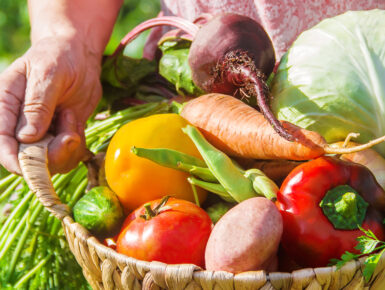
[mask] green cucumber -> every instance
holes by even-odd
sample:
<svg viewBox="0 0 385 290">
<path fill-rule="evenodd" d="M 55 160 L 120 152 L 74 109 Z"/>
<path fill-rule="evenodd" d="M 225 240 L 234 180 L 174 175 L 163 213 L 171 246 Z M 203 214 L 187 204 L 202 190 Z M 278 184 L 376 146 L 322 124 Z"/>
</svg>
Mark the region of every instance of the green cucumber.
<svg viewBox="0 0 385 290">
<path fill-rule="evenodd" d="M 114 236 L 120 229 L 124 217 L 123 210 L 117 197 L 108 187 L 103 186 L 99 186 L 93 188 L 76 203 L 73 209 L 74 217 L 75 221 L 82 225 L 97 237 L 102 238 Z"/>
</svg>

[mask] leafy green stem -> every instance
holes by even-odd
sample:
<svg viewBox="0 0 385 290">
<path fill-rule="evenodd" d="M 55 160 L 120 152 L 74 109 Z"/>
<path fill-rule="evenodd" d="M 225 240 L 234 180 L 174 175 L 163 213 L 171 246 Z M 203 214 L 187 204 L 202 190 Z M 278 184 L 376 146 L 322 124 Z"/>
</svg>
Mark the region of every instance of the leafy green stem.
<svg viewBox="0 0 385 290">
<path fill-rule="evenodd" d="M 34 274 L 40 270 L 49 260 L 52 256 L 52 254 L 50 254 L 42 260 L 33 268 L 28 272 L 21 278 L 20 278 L 14 286 L 16 288 L 18 288 L 31 278 Z"/>
<path fill-rule="evenodd" d="M 356 260 L 364 256 L 367 256 L 365 260 L 364 259 L 363 275 L 366 282 L 370 280 L 381 257 L 385 251 L 385 242 L 378 239 L 371 230 L 366 230 L 361 227 L 358 228 L 365 234 L 357 238 L 358 242 L 357 246 L 354 248 L 360 251 L 360 254 L 354 254 L 347 251 L 342 255 L 340 260 L 336 259 L 331 259 L 331 264 L 335 264 L 338 269 L 345 265 L 348 262 L 352 260 Z"/>
</svg>

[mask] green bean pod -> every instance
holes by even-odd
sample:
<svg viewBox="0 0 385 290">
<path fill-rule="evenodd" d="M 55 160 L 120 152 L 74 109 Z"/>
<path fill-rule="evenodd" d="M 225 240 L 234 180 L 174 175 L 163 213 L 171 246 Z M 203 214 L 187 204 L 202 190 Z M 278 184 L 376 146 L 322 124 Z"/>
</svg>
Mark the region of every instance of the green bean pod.
<svg viewBox="0 0 385 290">
<path fill-rule="evenodd" d="M 211 145 L 195 127 L 189 125 L 182 129 L 191 139 L 193 141 L 205 162 L 210 170 L 220 183 L 235 201 L 239 202 L 257 196 L 253 188 L 251 180 L 245 177 L 239 169 L 235 166 L 230 158 L 225 154 Z"/>
<path fill-rule="evenodd" d="M 181 170 L 178 167 L 178 163 L 180 162 L 193 165 L 194 166 L 203 167 L 207 167 L 204 161 L 196 157 L 177 151 L 172 149 L 162 148 L 151 149 L 132 147 L 131 152 L 136 155 L 150 160 L 162 166 L 174 169 Z"/>
<path fill-rule="evenodd" d="M 205 181 L 210 182 L 218 183 L 218 181 L 212 173 L 207 167 L 199 167 L 194 165 L 188 164 L 182 162 L 178 162 L 178 169 L 189 173 L 194 176 L 199 178 Z"/>
<path fill-rule="evenodd" d="M 277 193 L 279 190 L 278 186 L 260 170 L 258 169 L 253 168 L 248 170 L 244 172 L 244 176 L 252 181 L 253 188 L 256 193 L 269 199 L 273 201 L 277 200 Z"/>
<path fill-rule="evenodd" d="M 203 181 L 193 177 L 186 178 L 190 184 L 200 187 L 210 192 L 214 193 L 218 195 L 224 200 L 229 202 L 233 202 L 235 201 L 228 193 L 221 184 Z"/>
</svg>

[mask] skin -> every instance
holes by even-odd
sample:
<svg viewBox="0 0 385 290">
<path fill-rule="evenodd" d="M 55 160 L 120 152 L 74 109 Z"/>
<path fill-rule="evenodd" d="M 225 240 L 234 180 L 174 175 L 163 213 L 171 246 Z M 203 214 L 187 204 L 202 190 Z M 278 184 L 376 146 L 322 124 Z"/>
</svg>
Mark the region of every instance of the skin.
<svg viewBox="0 0 385 290">
<path fill-rule="evenodd" d="M 67 171 L 76 166 L 78 162 L 86 157 L 84 132 L 85 122 L 95 108 L 101 96 L 101 87 L 99 79 L 102 54 L 109 38 L 121 4 L 123 0 L 54 0 L 28 0 L 31 26 L 31 46 L 25 54 L 9 66 L 0 76 L 0 152 L 0 163 L 11 172 L 21 174 L 17 158 L 18 143 L 32 143 L 39 140 L 49 131 L 55 135 L 49 146 L 49 165 L 52 173 Z"/>
</svg>

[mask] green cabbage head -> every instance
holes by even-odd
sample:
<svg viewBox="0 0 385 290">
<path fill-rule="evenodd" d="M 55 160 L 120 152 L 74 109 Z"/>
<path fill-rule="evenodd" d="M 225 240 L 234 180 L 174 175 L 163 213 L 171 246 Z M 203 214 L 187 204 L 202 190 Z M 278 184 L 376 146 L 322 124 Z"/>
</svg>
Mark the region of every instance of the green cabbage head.
<svg viewBox="0 0 385 290">
<path fill-rule="evenodd" d="M 343 140 L 351 132 L 360 133 L 360 137 L 354 141 L 363 143 L 380 136 L 385 135 L 385 10 L 376 10 L 350 12 L 324 20 L 312 28 L 302 33 L 283 57 L 272 82 L 272 108 L 278 119 L 286 120 L 306 129 L 319 132 L 330 143 Z M 382 143 L 375 148 L 385 157 L 385 144 Z"/>
</svg>

